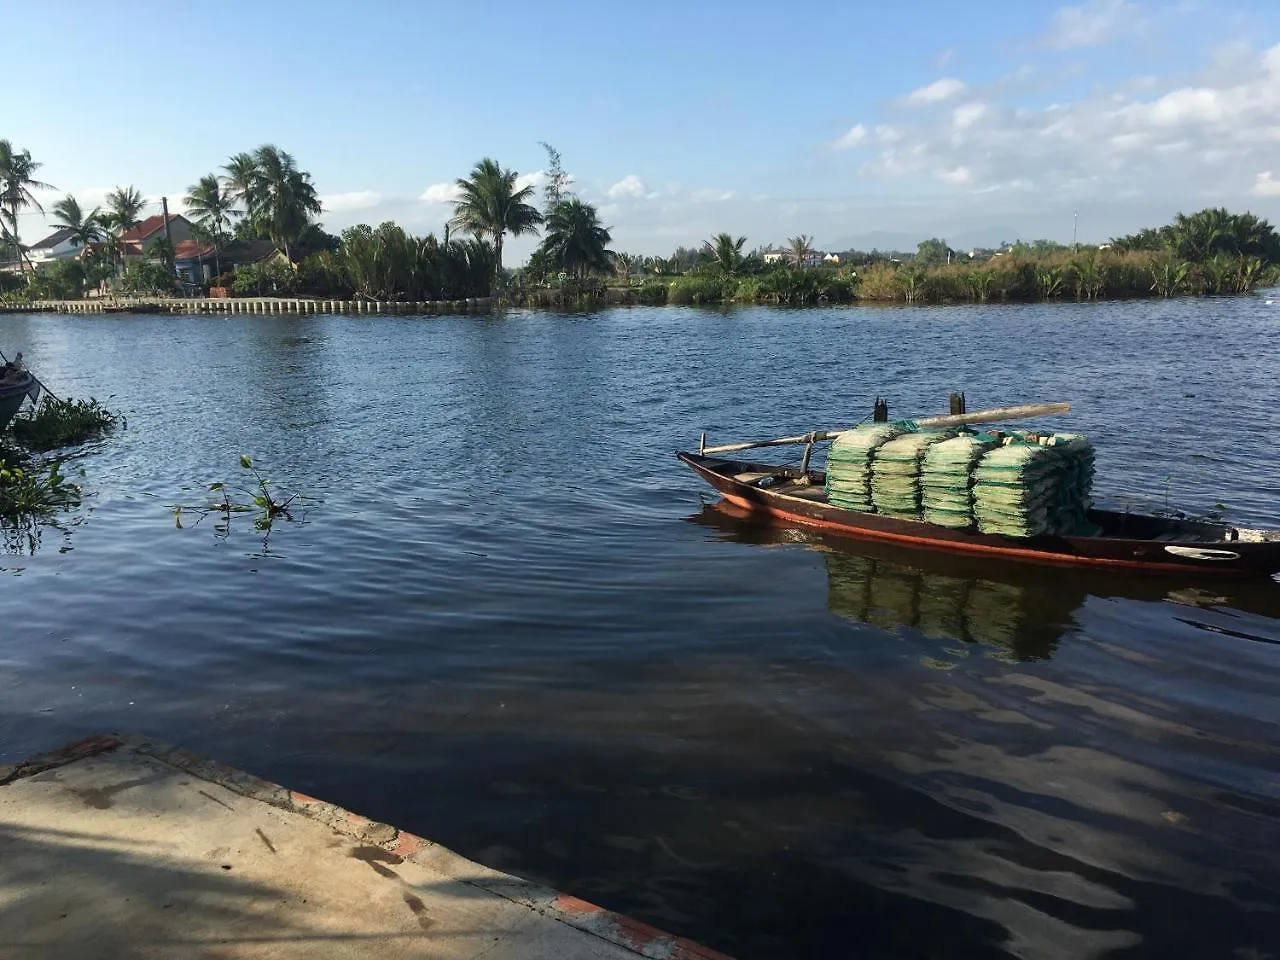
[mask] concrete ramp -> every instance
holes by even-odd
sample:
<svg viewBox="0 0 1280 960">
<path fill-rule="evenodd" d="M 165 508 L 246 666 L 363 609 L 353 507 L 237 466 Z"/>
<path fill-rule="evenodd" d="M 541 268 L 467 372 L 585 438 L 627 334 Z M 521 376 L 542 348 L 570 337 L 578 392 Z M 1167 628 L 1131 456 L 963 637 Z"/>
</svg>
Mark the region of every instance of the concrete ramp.
<svg viewBox="0 0 1280 960">
<path fill-rule="evenodd" d="M 0 959 L 83 960 L 87 958 L 298 958 L 440 958 L 444 960 L 610 960 L 640 956 L 670 960 L 726 960 L 721 954 L 568 896 L 481 866 L 429 841 L 155 741 L 129 736 L 103 736 L 0 770 Z"/>
</svg>

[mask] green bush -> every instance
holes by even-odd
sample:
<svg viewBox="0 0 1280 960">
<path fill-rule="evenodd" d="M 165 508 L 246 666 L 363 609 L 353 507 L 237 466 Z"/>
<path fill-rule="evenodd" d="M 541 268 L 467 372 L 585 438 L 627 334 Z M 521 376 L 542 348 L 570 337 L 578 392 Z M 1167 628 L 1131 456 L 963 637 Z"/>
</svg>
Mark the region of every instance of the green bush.
<svg viewBox="0 0 1280 960">
<path fill-rule="evenodd" d="M 761 277 L 744 277 L 739 280 L 733 297 L 736 301 L 746 303 L 754 303 L 759 299 L 763 282 Z"/>
<path fill-rule="evenodd" d="M 298 266 L 296 288 L 300 292 L 320 297 L 330 297 L 346 299 L 352 295 L 353 290 L 341 265 L 333 254 L 327 251 L 307 256 Z"/>
<path fill-rule="evenodd" d="M 242 265 L 236 269 L 232 282 L 232 292 L 242 296 L 270 296 L 287 295 L 293 292 L 297 286 L 298 278 L 293 268 L 278 258 L 272 258 L 258 263 Z"/>
<path fill-rule="evenodd" d="M 818 295 L 820 299 L 833 303 L 850 303 L 855 299 L 858 287 L 858 277 L 851 275 L 838 275 L 824 278 L 819 282 Z"/>
<path fill-rule="evenodd" d="M 667 281 L 656 279 L 646 279 L 638 284 L 635 288 L 637 300 L 644 304 L 659 305 L 666 304 L 668 300 L 669 285 Z"/>
<path fill-rule="evenodd" d="M 126 263 L 120 287 L 126 292 L 134 294 L 171 293 L 175 290 L 176 279 L 166 263 L 143 260 L 134 260 Z"/>
<path fill-rule="evenodd" d="M 82 296 L 85 282 L 85 271 L 82 264 L 75 260 L 64 260 L 40 265 L 31 278 L 27 292 L 30 299 L 49 300 L 62 300 L 77 299 Z"/>
<path fill-rule="evenodd" d="M 670 285 L 667 299 L 668 303 L 678 305 L 696 305 L 718 303 L 731 299 L 736 290 L 737 283 L 733 279 L 714 275 L 696 275 L 677 278 Z"/>
</svg>

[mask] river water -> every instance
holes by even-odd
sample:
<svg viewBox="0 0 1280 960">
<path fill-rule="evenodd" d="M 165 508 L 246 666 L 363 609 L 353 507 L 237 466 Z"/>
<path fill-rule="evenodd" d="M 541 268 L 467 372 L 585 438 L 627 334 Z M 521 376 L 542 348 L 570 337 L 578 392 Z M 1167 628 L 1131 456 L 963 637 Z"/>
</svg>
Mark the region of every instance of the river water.
<svg viewBox="0 0 1280 960">
<path fill-rule="evenodd" d="M 943 410 L 948 390 L 965 389 L 970 408 L 1030 400 L 1072 400 L 1074 411 L 1054 425 L 1088 433 L 1098 446 L 1100 499 L 1205 512 L 1222 503 L 1236 522 L 1280 526 L 1280 308 L 1247 298 L 1033 307 L 769 310 L 622 309 L 574 316 L 517 312 L 495 317 L 0 317 L 0 349 L 17 351 L 59 395 L 96 396 L 128 416 L 127 428 L 79 453 L 86 504 L 34 543 L 10 536 L 0 575 L 0 763 L 106 729 L 152 734 L 434 839 L 491 866 L 536 879 L 742 957 L 1274 957 L 1280 937 L 1280 586 L 1148 580 L 940 559 L 754 527 L 724 512 L 672 454 L 707 430 L 713 443 L 850 425 L 886 395 L 896 416 Z M 211 481 L 245 482 L 239 456 L 248 453 L 276 487 L 307 498 L 266 536 L 241 514 L 225 530 L 196 512 Z"/>
</svg>

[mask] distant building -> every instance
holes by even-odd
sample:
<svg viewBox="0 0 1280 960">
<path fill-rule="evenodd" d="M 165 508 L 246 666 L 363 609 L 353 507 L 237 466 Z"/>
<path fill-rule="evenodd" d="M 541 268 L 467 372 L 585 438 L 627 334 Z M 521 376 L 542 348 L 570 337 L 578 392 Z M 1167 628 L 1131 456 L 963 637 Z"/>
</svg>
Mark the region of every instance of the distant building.
<svg viewBox="0 0 1280 960">
<path fill-rule="evenodd" d="M 794 262 L 794 253 L 789 249 L 768 249 L 762 253 L 762 261 L 769 264 Z M 839 254 L 825 254 L 820 251 L 811 251 L 802 262 L 801 266 L 810 267 L 820 266 L 823 262 L 840 263 Z"/>
<path fill-rule="evenodd" d="M 124 259 L 137 259 L 142 257 L 146 246 L 155 240 L 165 238 L 165 219 L 163 215 L 155 215 L 147 218 L 134 227 L 122 234 L 119 239 L 120 250 Z M 176 251 L 177 246 L 182 242 L 193 240 L 192 224 L 181 214 L 170 214 L 168 220 L 169 234 Z"/>
<path fill-rule="evenodd" d="M 74 259 L 83 252 L 83 247 L 72 229 L 64 227 L 56 230 L 42 240 L 28 248 L 27 256 L 33 267 L 60 260 Z"/>
<path fill-rule="evenodd" d="M 191 239 L 174 242 L 174 263 L 175 271 L 184 286 L 195 286 L 206 284 L 212 279 L 215 262 L 215 249 L 213 244 Z"/>
</svg>

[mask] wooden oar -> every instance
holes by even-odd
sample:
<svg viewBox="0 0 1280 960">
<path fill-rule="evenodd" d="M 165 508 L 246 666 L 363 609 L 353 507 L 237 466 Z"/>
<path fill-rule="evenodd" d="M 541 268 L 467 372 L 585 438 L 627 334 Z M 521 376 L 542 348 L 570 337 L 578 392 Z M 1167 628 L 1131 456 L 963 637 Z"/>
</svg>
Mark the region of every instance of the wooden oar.
<svg viewBox="0 0 1280 960">
<path fill-rule="evenodd" d="M 913 420 L 920 427 L 937 428 L 1030 419 L 1066 413 L 1070 410 L 1070 403 L 1057 402 L 996 408 L 962 414 L 933 416 Z M 797 444 L 806 444 L 834 440 L 847 430 L 832 431 L 816 431 L 803 435 L 768 440 L 707 447 L 704 443 L 700 445 L 700 453 L 705 456 L 763 447 Z"/>
</svg>

